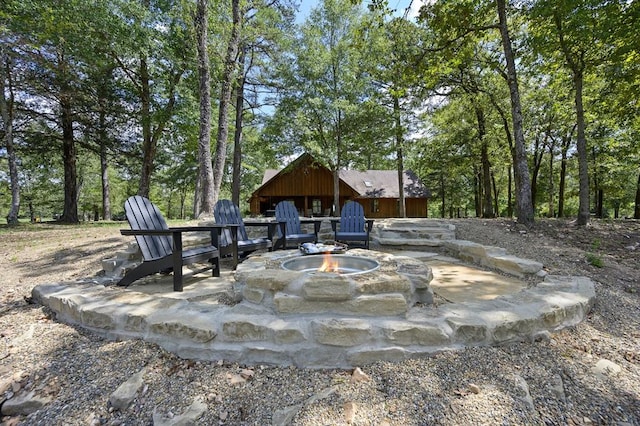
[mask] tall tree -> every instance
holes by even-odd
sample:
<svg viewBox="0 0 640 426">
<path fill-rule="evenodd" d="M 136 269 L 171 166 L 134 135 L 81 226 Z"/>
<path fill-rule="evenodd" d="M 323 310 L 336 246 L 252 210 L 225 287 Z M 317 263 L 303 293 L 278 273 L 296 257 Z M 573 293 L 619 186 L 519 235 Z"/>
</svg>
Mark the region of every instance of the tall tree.
<svg viewBox="0 0 640 426">
<path fill-rule="evenodd" d="M 363 31 L 367 36 L 364 40 L 366 55 L 362 55 L 367 65 L 368 71 L 378 89 L 376 94 L 381 103 L 386 106 L 389 113 L 388 125 L 393 127 L 393 146 L 396 158 L 396 165 L 399 193 L 399 217 L 406 217 L 404 185 L 404 173 L 405 149 L 408 127 L 416 102 L 415 92 L 420 80 L 418 63 L 420 54 L 421 30 L 413 23 L 401 18 L 396 18 L 386 21 L 386 15 L 381 10 L 379 15 L 372 13 L 363 20 Z"/>
<path fill-rule="evenodd" d="M 86 22 L 87 16 L 93 16 L 91 5 L 74 1 L 55 6 L 47 2 L 17 4 L 16 15 L 11 21 L 9 27 L 20 40 L 20 53 L 24 60 L 29 62 L 28 72 L 29 86 L 25 86 L 23 95 L 31 99 L 28 113 L 41 124 L 40 128 L 45 132 L 57 132 L 55 139 L 61 144 L 61 153 L 64 171 L 64 194 L 63 211 L 60 221 L 72 223 L 78 222 L 78 202 L 77 155 L 76 138 L 74 134 L 74 126 L 80 93 L 80 82 L 83 77 L 83 59 L 90 55 L 91 38 L 82 27 L 82 22 Z"/>
<path fill-rule="evenodd" d="M 254 151 L 245 151 L 244 146 L 249 142 L 245 137 L 245 133 L 253 134 L 262 117 L 261 108 L 266 105 L 270 111 L 273 105 L 270 93 L 276 91 L 277 87 L 272 84 L 270 72 L 277 61 L 272 60 L 288 52 L 286 45 L 291 40 L 294 33 L 294 4 L 289 0 L 252 0 L 241 3 L 241 12 L 242 28 L 238 50 L 237 71 L 232 97 L 235 103 L 235 126 L 233 138 L 231 197 L 235 204 L 241 205 L 241 191 L 245 188 L 252 188 L 247 186 L 247 179 L 253 179 L 249 175 L 259 172 L 248 165 L 258 158 Z M 262 146 L 261 155 L 273 147 Z"/>
<path fill-rule="evenodd" d="M 538 50 L 544 53 L 555 51 L 560 54 L 572 77 L 577 136 L 577 145 L 579 168 L 579 209 L 577 219 L 577 225 L 587 225 L 590 214 L 588 151 L 585 129 L 586 125 L 583 93 L 585 73 L 597 63 L 603 62 L 610 53 L 607 41 L 608 36 L 611 31 L 612 19 L 620 12 L 616 3 L 605 0 L 563 0 L 559 1 L 539 0 L 533 6 L 532 15 L 536 20 L 535 30 L 538 36 Z"/>
<path fill-rule="evenodd" d="M 280 64 L 282 87 L 280 102 L 275 119 L 279 120 L 285 117 L 289 120 L 288 125 L 296 134 L 297 146 L 311 153 L 328 167 L 333 172 L 333 214 L 339 214 L 340 207 L 339 188 L 339 170 L 359 156 L 361 150 L 357 142 L 371 111 L 363 100 L 367 98 L 366 90 L 368 79 L 360 66 L 362 53 L 352 41 L 360 17 L 359 8 L 348 2 L 337 0 L 325 0 L 316 7 L 302 26 L 292 54 L 283 56 Z M 288 64 L 292 59 L 293 65 Z"/>
<path fill-rule="evenodd" d="M 423 8 L 421 12 L 421 20 L 427 24 L 432 30 L 434 40 L 431 47 L 425 50 L 425 56 L 430 52 L 442 52 L 448 60 L 456 61 L 456 53 L 470 38 L 489 31 L 498 30 L 504 63 L 506 70 L 504 74 L 509 90 L 511 106 L 511 121 L 513 144 L 514 175 L 516 183 L 516 206 L 518 222 L 528 226 L 532 225 L 534 218 L 526 146 L 515 56 L 510 35 L 510 23 L 507 18 L 507 9 L 505 0 L 487 1 L 467 1 L 459 0 L 454 2 L 438 1 L 431 5 Z M 498 22 L 491 16 L 497 14 Z"/>
<path fill-rule="evenodd" d="M 237 58 L 242 28 L 242 12 L 240 6 L 240 0 L 231 0 L 232 12 L 232 25 L 224 61 L 223 74 L 221 80 L 218 114 L 218 127 L 216 145 L 216 150 L 213 169 L 214 186 L 213 199 L 214 204 L 219 199 L 222 182 L 227 152 L 227 142 L 229 126 L 229 113 L 231 106 L 231 97 L 238 70 Z"/>
<path fill-rule="evenodd" d="M 211 151 L 211 81 L 207 39 L 208 35 L 208 0 L 198 0 L 194 19 L 196 32 L 198 59 L 199 91 L 200 99 L 200 112 L 198 146 L 198 189 L 194 204 L 194 217 L 213 216 L 214 184 Z"/>
<path fill-rule="evenodd" d="M 13 85 L 13 72 L 12 61 L 7 48 L 8 44 L 2 41 L 0 47 L 0 117 L 2 118 L 4 138 L 4 145 L 7 152 L 11 193 L 11 205 L 6 220 L 9 225 L 16 225 L 18 222 L 18 218 L 20 207 L 20 188 L 18 178 L 18 167 L 13 135 L 15 95 Z"/>
<path fill-rule="evenodd" d="M 192 42 L 183 15 L 182 3 L 178 1 L 138 0 L 128 0 L 117 4 L 122 8 L 118 12 L 128 24 L 125 34 L 119 34 L 114 40 L 112 54 L 130 85 L 129 89 L 137 99 L 136 109 L 139 113 L 139 125 L 142 135 L 140 148 L 142 159 L 137 195 L 149 197 L 152 177 L 158 152 L 158 146 L 174 114 L 178 101 L 178 89 L 182 78 L 188 68 Z"/>
<path fill-rule="evenodd" d="M 520 93 L 515 62 L 515 57 L 513 52 L 506 12 L 506 7 L 505 0 L 496 0 L 496 5 L 499 21 L 498 26 L 500 33 L 504 52 L 507 71 L 507 80 L 510 92 L 511 110 L 514 140 L 514 173 L 516 184 L 516 198 L 518 222 L 528 226 L 532 225 L 534 221 L 534 216 L 531 192 L 531 187 L 523 125 L 522 110 L 520 100 Z"/>
</svg>

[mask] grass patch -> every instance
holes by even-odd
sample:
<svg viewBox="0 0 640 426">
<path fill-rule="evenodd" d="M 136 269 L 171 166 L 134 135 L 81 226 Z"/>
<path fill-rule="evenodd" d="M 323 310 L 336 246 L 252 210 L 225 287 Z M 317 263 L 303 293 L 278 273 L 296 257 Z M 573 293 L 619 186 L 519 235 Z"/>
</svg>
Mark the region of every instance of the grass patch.
<svg viewBox="0 0 640 426">
<path fill-rule="evenodd" d="M 588 263 L 591 265 L 595 267 L 601 268 L 605 265 L 601 257 L 593 253 L 587 253 L 586 258 Z"/>
<path fill-rule="evenodd" d="M 601 241 L 598 239 L 596 239 L 592 242 L 591 247 L 592 251 L 587 253 L 586 258 L 587 262 L 591 265 L 595 267 L 601 268 L 605 265 L 602 259 L 598 254 L 594 253 L 597 252 L 601 246 Z"/>
</svg>

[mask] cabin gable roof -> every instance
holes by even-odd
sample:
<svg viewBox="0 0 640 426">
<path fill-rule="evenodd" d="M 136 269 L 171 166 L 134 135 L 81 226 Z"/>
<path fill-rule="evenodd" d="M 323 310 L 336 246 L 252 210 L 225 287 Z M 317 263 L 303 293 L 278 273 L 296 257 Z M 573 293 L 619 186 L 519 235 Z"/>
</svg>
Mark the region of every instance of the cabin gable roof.
<svg viewBox="0 0 640 426">
<path fill-rule="evenodd" d="M 399 198 L 399 193 L 397 171 L 393 170 L 368 170 L 364 171 L 352 170 L 340 170 L 339 175 L 341 186 L 345 185 L 352 189 L 355 194 L 362 198 Z M 301 167 L 310 166 L 325 169 L 330 175 L 331 171 L 318 162 L 310 154 L 305 153 L 280 170 L 272 169 L 265 170 L 261 186 L 253 192 L 254 196 L 259 194 L 263 190 L 280 177 Z M 420 180 L 416 174 L 411 171 L 404 171 L 404 192 L 405 198 L 426 198 L 430 197 L 430 192 Z"/>
</svg>

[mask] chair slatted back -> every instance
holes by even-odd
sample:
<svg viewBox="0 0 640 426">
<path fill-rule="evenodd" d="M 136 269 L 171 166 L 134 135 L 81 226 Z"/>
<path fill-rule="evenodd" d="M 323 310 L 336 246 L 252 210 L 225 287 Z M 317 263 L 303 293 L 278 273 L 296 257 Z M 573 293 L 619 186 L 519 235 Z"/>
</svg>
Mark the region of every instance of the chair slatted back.
<svg viewBox="0 0 640 426">
<path fill-rule="evenodd" d="M 127 219 L 132 230 L 159 230 L 168 229 L 167 223 L 158 209 L 151 201 L 144 197 L 136 195 L 128 198 L 125 203 L 125 211 Z M 172 241 L 169 236 L 156 236 L 147 235 L 143 236 L 135 236 L 138 245 L 142 253 L 143 257 L 146 261 L 165 257 L 169 255 L 173 252 Z"/>
<path fill-rule="evenodd" d="M 364 211 L 362 205 L 354 201 L 347 201 L 344 205 L 341 212 L 340 229 L 341 232 L 365 232 L 365 220 Z"/>
<path fill-rule="evenodd" d="M 297 234 L 302 234 L 301 224 L 298 212 L 294 205 L 288 201 L 282 201 L 277 204 L 275 210 L 275 217 L 278 222 L 286 222 L 286 235 Z M 277 228 L 277 235 L 279 239 L 283 236 L 279 225 Z"/>
<path fill-rule="evenodd" d="M 214 214 L 215 222 L 222 225 L 235 224 L 239 225 L 237 232 L 238 232 L 238 241 L 244 241 L 249 239 L 245 228 L 243 220 L 238 207 L 231 200 L 225 199 L 217 201 L 214 207 Z M 231 230 L 227 229 L 223 229 L 220 238 L 220 246 L 226 246 L 231 245 L 232 241 Z"/>
</svg>

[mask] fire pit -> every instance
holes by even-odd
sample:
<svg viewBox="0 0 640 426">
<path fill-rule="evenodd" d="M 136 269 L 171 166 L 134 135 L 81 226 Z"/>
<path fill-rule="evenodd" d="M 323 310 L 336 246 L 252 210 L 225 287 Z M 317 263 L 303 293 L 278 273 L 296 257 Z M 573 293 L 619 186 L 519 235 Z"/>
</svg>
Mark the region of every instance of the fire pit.
<svg viewBox="0 0 640 426">
<path fill-rule="evenodd" d="M 373 259 L 365 257 L 345 255 L 326 254 L 322 256 L 309 256 L 293 258 L 285 261 L 281 265 L 283 269 L 293 271 L 312 273 L 321 272 L 327 272 L 336 273 L 342 275 L 354 275 L 361 274 L 377 270 L 380 266 L 379 262 Z"/>
<path fill-rule="evenodd" d="M 329 253 L 308 255 L 294 251 L 276 251 L 250 257 L 238 266 L 234 288 L 242 304 L 248 309 L 260 311 L 265 308 L 277 315 L 294 315 L 315 313 L 320 315 L 337 314 L 353 316 L 404 316 L 417 303 L 427 305 L 433 302 L 433 293 L 429 286 L 433 274 L 428 266 L 416 259 L 368 250 L 355 249 L 346 254 Z M 326 264 L 334 263 L 333 267 L 329 265 L 326 270 L 321 271 L 326 258 Z"/>
</svg>

